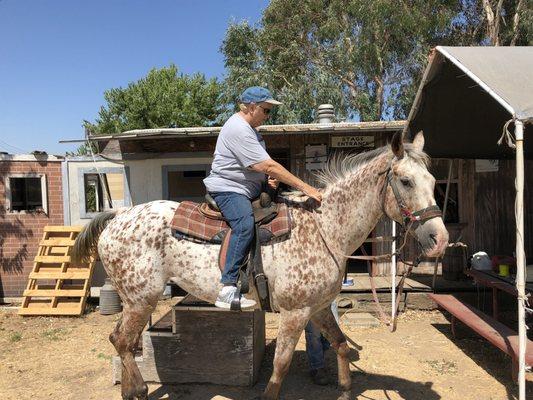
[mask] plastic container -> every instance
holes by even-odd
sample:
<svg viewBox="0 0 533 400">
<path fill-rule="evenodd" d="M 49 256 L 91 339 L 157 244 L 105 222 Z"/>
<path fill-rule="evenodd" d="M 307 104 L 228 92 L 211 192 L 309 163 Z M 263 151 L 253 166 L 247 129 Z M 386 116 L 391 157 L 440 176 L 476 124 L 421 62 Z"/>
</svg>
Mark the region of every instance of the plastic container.
<svg viewBox="0 0 533 400">
<path fill-rule="evenodd" d="M 503 277 L 508 277 L 510 274 L 510 266 L 506 264 L 500 264 L 499 267 L 499 275 Z"/>
</svg>

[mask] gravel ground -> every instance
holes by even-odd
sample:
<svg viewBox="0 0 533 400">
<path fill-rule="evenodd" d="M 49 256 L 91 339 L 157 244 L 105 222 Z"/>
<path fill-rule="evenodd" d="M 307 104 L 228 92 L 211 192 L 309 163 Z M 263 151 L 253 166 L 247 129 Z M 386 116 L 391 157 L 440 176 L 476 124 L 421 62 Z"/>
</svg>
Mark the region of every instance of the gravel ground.
<svg viewBox="0 0 533 400">
<path fill-rule="evenodd" d="M 341 316 L 342 331 L 360 348 L 357 357 L 355 350 L 351 367 L 353 379 L 353 399 L 416 400 L 451 399 L 511 399 L 516 397 L 517 386 L 511 382 L 510 359 L 497 349 L 465 329 L 461 329 L 459 339 L 452 339 L 448 320 L 438 311 L 409 311 L 400 317 L 397 333 L 390 333 L 385 327 L 363 328 L 350 327 Z M 103 316 L 93 310 L 81 317 L 19 317 L 14 309 L 0 309 L 0 400 L 75 399 L 120 399 L 120 386 L 112 384 L 111 358 L 116 353 L 107 338 L 119 316 Z M 278 318 L 277 314 L 267 314 L 266 326 L 267 348 L 258 383 L 252 388 L 241 388 L 203 384 L 188 384 L 168 386 L 150 385 L 150 399 L 169 399 L 192 400 L 227 399 L 235 400 L 250 399 L 261 393 L 271 373 Z M 305 340 L 302 334 L 289 372 L 282 388 L 282 398 L 286 400 L 307 399 L 335 400 L 339 394 L 336 384 L 336 357 L 330 350 L 327 355 L 327 365 L 331 375 L 331 384 L 324 387 L 314 386 L 309 379 L 305 351 Z M 170 309 L 171 301 L 167 300 L 160 303 L 156 314 L 162 315 Z M 528 382 L 528 393 L 533 399 L 533 384 Z"/>
</svg>

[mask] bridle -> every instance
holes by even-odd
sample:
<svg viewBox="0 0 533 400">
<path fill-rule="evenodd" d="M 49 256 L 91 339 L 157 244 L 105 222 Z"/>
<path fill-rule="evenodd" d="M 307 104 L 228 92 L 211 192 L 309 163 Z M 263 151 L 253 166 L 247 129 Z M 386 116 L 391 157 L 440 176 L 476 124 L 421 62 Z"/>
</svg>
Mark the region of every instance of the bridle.
<svg viewBox="0 0 533 400">
<path fill-rule="evenodd" d="M 387 186 L 390 186 L 394 195 L 398 207 L 402 216 L 402 227 L 406 233 L 429 220 L 438 217 L 442 217 L 442 213 L 438 205 L 434 205 L 412 212 L 406 205 L 401 195 L 392 171 L 392 161 L 391 164 L 386 171 L 380 173 L 379 175 L 386 174 L 383 186 L 381 190 L 382 196 L 382 207 L 383 213 L 391 219 L 393 219 L 388 215 L 385 210 Z"/>
<path fill-rule="evenodd" d="M 395 253 L 376 256 L 368 256 L 365 251 L 363 246 L 360 247 L 364 255 L 362 256 L 356 256 L 346 255 L 334 250 L 323 235 L 315 215 L 316 211 L 314 208 L 312 213 L 314 221 L 317 226 L 319 234 L 337 265 L 340 266 L 335 256 L 336 254 L 348 259 L 366 260 L 368 265 L 368 269 L 373 297 L 380 319 L 390 328 L 391 332 L 396 331 L 399 304 L 403 291 L 403 287 L 406 279 L 412 271 L 412 268 L 419 264 L 421 256 L 420 250 L 414 262 L 410 263 L 403 259 L 401 255 L 401 251 L 406 244 L 408 234 L 414 235 L 412 231 L 429 220 L 438 217 L 442 217 L 442 213 L 438 205 L 433 205 L 413 212 L 405 203 L 398 188 L 396 180 L 392 171 L 392 160 L 385 171 L 379 173 L 379 175 L 385 175 L 384 183 L 381 189 L 381 195 L 382 199 L 381 204 L 383 214 L 392 219 L 385 210 L 387 187 L 390 186 L 395 198 L 398 207 L 402 216 L 402 222 L 401 224 L 404 238 L 402 243 Z M 382 308 L 378 298 L 371 268 L 370 261 L 385 260 L 390 260 L 396 255 L 401 262 L 409 266 L 400 279 L 398 286 L 396 302 L 396 307 L 393 318 L 388 318 Z M 396 241 L 397 237 L 391 237 L 391 239 Z"/>
</svg>

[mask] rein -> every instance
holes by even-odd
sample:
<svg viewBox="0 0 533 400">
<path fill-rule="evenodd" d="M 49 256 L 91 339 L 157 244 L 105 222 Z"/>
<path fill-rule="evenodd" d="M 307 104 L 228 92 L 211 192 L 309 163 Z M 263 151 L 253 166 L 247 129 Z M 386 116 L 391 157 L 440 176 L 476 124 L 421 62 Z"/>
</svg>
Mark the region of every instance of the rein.
<svg viewBox="0 0 533 400">
<path fill-rule="evenodd" d="M 403 293 L 404 282 L 411 272 L 413 268 L 419 264 L 420 256 L 420 252 L 414 261 L 411 265 L 401 258 L 401 252 L 406 244 L 408 234 L 412 233 L 413 225 L 419 225 L 433 218 L 442 217 L 442 213 L 438 205 L 433 205 L 417 211 L 413 212 L 408 208 L 402 198 L 395 181 L 393 179 L 392 169 L 390 165 L 389 168 L 378 175 L 386 174 L 385 180 L 381 190 L 382 196 L 382 203 L 381 205 L 384 215 L 388 216 L 385 210 L 385 206 L 387 187 L 390 185 L 403 219 L 402 226 L 404 233 L 403 241 L 400 247 L 393 253 L 375 256 L 370 256 L 366 254 L 364 247 L 360 247 L 364 255 L 362 256 L 355 256 L 347 255 L 335 250 L 328 242 L 323 234 L 317 219 L 317 211 L 313 209 L 312 216 L 320 236 L 340 270 L 340 266 L 335 256 L 335 254 L 343 258 L 348 259 L 365 260 L 367 263 L 373 298 L 381 321 L 388 326 L 391 332 L 396 331 L 399 305 L 399 301 Z M 405 264 L 409 266 L 402 275 L 398 284 L 397 289 L 396 305 L 393 316 L 387 317 L 379 301 L 376 290 L 374 278 L 371 269 L 370 261 L 391 260 L 393 256 L 397 256 Z M 392 237 L 395 241 L 398 237 Z"/>
</svg>

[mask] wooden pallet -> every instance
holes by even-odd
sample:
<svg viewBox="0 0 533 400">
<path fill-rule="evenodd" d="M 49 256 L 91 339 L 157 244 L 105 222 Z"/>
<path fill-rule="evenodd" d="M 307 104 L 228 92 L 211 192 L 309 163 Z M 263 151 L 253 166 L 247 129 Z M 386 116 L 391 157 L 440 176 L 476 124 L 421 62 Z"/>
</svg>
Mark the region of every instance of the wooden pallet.
<svg viewBox="0 0 533 400">
<path fill-rule="evenodd" d="M 18 315 L 82 315 L 90 288 L 90 283 L 96 259 L 91 258 L 89 263 L 81 265 L 70 265 L 70 253 L 77 236 L 82 230 L 83 226 L 46 226 L 34 262 L 33 269 L 29 276 L 27 287 L 23 294 L 24 298 Z"/>
</svg>

